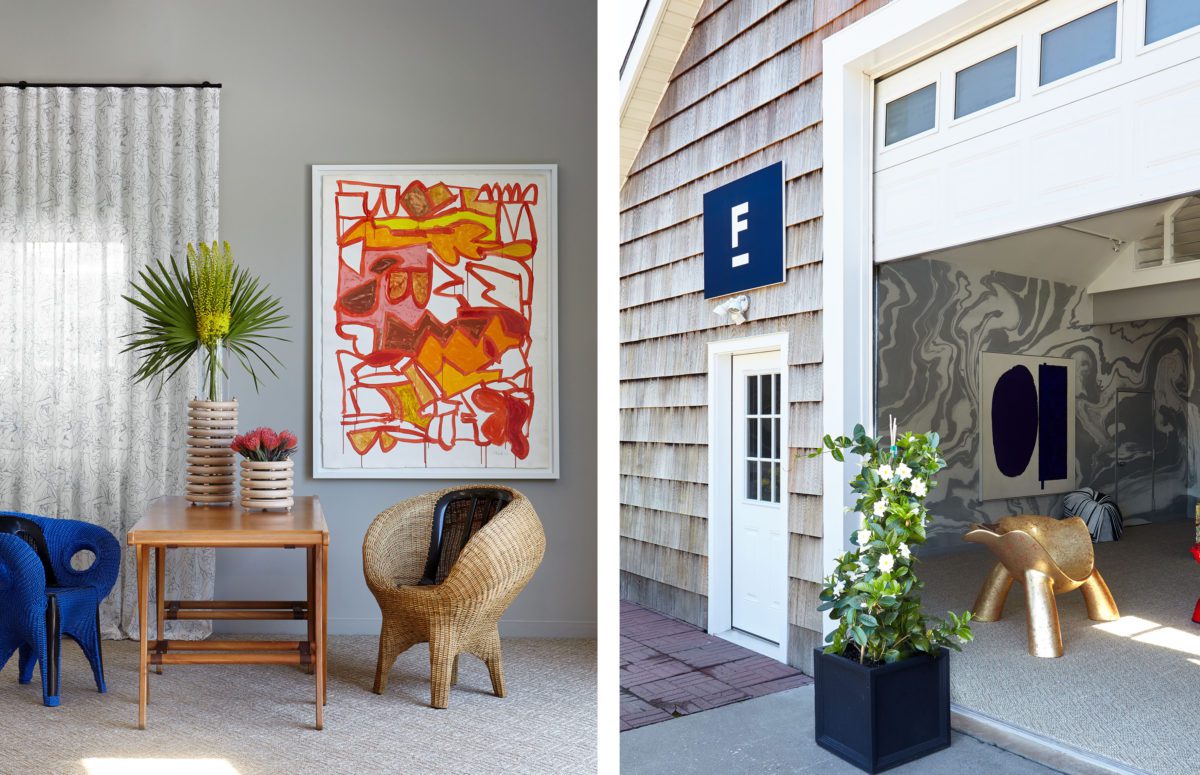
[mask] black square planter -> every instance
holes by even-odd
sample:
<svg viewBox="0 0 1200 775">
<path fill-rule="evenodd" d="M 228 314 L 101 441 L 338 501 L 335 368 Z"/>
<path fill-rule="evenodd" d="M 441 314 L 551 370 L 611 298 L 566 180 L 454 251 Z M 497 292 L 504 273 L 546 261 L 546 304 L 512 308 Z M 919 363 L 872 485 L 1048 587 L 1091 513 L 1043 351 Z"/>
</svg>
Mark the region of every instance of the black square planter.
<svg viewBox="0 0 1200 775">
<path fill-rule="evenodd" d="M 950 743 L 949 687 L 949 652 L 943 648 L 937 657 L 921 655 L 890 664 L 868 667 L 839 655 L 828 655 L 816 648 L 814 663 L 816 741 L 818 745 L 868 773 L 880 772 L 948 747 Z"/>
</svg>

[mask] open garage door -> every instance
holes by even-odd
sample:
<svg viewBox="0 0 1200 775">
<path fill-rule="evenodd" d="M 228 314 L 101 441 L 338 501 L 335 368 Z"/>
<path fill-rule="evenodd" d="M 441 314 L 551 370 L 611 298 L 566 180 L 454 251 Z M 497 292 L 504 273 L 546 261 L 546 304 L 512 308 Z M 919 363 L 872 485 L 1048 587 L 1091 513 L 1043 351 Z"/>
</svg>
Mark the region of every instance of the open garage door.
<svg viewBox="0 0 1200 775">
<path fill-rule="evenodd" d="M 1187 0 L 1048 0 L 877 82 L 874 139 L 875 261 L 887 261 L 1194 192 L 1200 179 L 1200 3 Z"/>
</svg>

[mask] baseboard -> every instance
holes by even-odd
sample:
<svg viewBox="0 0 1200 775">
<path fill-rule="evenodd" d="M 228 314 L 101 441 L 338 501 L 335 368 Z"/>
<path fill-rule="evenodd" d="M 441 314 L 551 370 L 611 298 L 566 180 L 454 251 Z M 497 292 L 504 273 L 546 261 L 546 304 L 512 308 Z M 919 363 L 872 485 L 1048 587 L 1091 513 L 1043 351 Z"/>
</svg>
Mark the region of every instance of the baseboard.
<svg viewBox="0 0 1200 775">
<path fill-rule="evenodd" d="M 595 621 L 523 620 L 502 619 L 499 626 L 502 637 L 525 638 L 573 639 L 575 638 L 595 639 L 597 635 L 597 626 Z M 240 621 L 222 621 L 215 624 L 213 632 L 227 634 L 265 633 L 274 634 L 297 634 L 305 632 L 304 622 Z M 329 617 L 329 631 L 331 635 L 378 635 L 381 623 L 379 618 L 355 618 Z"/>
<path fill-rule="evenodd" d="M 1152 775 L 1109 758 L 1016 726 L 982 713 L 951 703 L 952 726 L 956 731 L 1069 775 Z"/>
<path fill-rule="evenodd" d="M 548 621 L 526 620 L 501 620 L 499 627 L 502 636 L 509 637 L 541 638 L 556 639 L 597 639 L 597 623 L 593 621 Z"/>
</svg>

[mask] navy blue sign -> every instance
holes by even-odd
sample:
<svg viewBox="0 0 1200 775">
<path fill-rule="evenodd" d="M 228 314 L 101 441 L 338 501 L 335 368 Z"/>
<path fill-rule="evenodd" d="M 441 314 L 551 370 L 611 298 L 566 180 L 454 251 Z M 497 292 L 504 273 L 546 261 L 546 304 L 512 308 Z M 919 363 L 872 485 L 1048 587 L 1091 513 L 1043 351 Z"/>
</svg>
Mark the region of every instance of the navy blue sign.
<svg viewBox="0 0 1200 775">
<path fill-rule="evenodd" d="M 705 193 L 703 197 L 704 257 L 704 293 L 706 300 L 784 281 L 784 186 L 783 163 L 779 162 Z"/>
</svg>

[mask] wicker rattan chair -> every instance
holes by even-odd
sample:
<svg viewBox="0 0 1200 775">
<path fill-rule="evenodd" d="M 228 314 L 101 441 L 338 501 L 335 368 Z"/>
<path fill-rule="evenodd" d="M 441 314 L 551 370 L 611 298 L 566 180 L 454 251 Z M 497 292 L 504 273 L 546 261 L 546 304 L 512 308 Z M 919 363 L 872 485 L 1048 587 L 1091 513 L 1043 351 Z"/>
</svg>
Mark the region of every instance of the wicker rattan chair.
<svg viewBox="0 0 1200 775">
<path fill-rule="evenodd" d="M 362 547 L 365 579 L 381 607 L 383 618 L 374 691 L 381 694 L 385 690 L 389 672 L 397 657 L 413 645 L 429 642 L 431 673 L 431 706 L 447 708 L 450 686 L 457 681 L 458 654 L 473 653 L 487 665 L 496 696 L 505 697 L 498 620 L 534 574 L 544 554 L 545 538 L 541 523 L 529 500 L 515 489 L 478 485 L 468 488 L 450 488 L 405 500 L 378 515 L 368 530 Z M 443 499 L 453 500 L 456 493 L 470 493 L 482 490 L 498 491 L 512 500 L 493 515 L 473 507 L 464 522 L 474 525 L 474 533 L 461 534 L 462 508 L 456 518 L 460 527 L 448 532 L 470 537 L 451 565 L 443 558 L 435 579 L 427 577 L 437 566 L 429 557 L 435 510 Z"/>
</svg>

